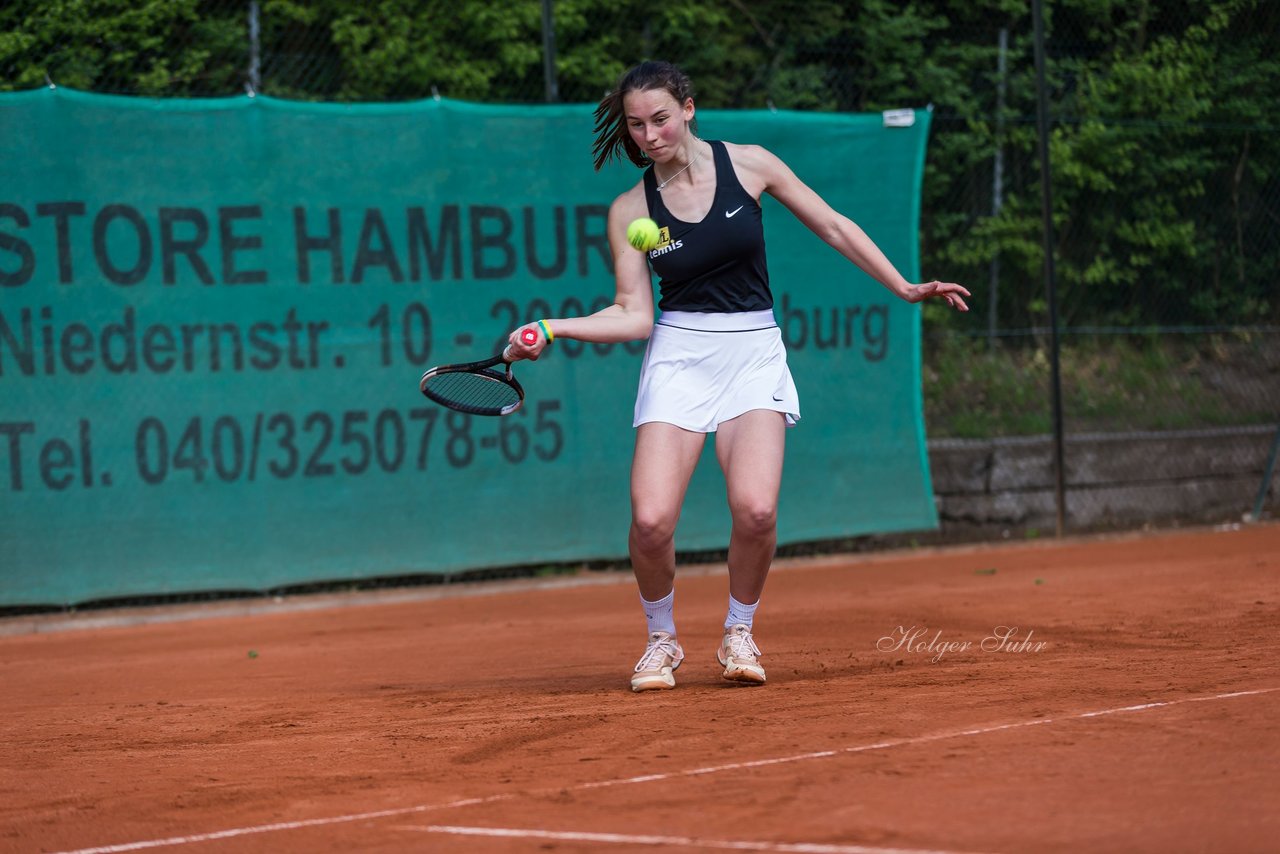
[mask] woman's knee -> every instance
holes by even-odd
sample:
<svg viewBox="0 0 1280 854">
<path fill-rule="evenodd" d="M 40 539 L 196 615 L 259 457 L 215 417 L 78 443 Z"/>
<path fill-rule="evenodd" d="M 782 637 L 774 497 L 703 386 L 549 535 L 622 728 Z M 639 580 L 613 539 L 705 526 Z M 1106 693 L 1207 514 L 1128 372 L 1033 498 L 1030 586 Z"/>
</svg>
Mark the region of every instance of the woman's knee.
<svg viewBox="0 0 1280 854">
<path fill-rule="evenodd" d="M 777 515 L 777 501 L 767 500 L 743 500 L 735 503 L 731 508 L 734 530 L 739 534 L 758 538 L 769 537 L 776 535 Z"/>
<path fill-rule="evenodd" d="M 674 538 L 678 513 L 672 513 L 658 509 L 633 508 L 632 519 L 632 534 L 638 545 L 646 550 L 664 548 L 670 545 Z"/>
</svg>

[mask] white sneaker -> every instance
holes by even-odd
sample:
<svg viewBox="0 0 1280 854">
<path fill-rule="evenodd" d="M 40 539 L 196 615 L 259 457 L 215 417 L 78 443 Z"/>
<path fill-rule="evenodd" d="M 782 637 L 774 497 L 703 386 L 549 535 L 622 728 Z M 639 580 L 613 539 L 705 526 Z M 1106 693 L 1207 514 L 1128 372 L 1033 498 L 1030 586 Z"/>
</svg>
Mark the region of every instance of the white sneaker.
<svg viewBox="0 0 1280 854">
<path fill-rule="evenodd" d="M 673 672 L 678 668 L 684 657 L 683 650 L 674 636 L 666 632 L 651 633 L 645 653 L 636 665 L 630 682 L 633 692 L 670 689 L 676 687 Z"/>
<path fill-rule="evenodd" d="M 717 659 L 724 668 L 723 679 L 748 684 L 763 684 L 766 680 L 765 672 L 758 659 L 761 653 L 752 636 L 750 628 L 744 624 L 737 624 L 726 630 L 721 644 L 717 651 Z"/>
</svg>

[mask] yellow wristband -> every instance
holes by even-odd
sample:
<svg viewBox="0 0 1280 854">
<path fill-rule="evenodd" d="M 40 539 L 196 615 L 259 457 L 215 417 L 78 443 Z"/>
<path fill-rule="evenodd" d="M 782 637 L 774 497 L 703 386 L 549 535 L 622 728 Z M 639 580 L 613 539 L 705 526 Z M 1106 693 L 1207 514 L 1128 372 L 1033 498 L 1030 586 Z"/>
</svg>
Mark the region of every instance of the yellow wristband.
<svg viewBox="0 0 1280 854">
<path fill-rule="evenodd" d="M 541 328 L 548 343 L 554 342 L 555 337 L 546 321 L 541 319 L 536 322 Z"/>
</svg>

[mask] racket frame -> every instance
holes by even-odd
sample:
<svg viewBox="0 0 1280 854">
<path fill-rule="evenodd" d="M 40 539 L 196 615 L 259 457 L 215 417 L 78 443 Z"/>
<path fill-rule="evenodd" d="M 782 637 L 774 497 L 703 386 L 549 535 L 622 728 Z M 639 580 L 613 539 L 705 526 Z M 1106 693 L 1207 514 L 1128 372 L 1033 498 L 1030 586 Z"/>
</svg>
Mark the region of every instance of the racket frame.
<svg viewBox="0 0 1280 854">
<path fill-rule="evenodd" d="M 447 408 L 469 414 L 484 416 L 506 416 L 520 409 L 525 399 L 525 391 L 512 372 L 513 359 L 510 344 L 499 355 L 476 362 L 441 365 L 429 369 L 422 375 L 419 385 L 421 393 L 429 399 Z M 503 383 L 516 392 L 516 400 L 502 407 L 485 407 L 471 405 L 435 394 L 428 387 L 430 379 L 450 373 L 467 373 L 489 381 Z M 526 344 L 536 343 L 538 334 L 527 328 L 521 335 Z M 505 364 L 505 370 L 494 370 L 498 364 Z"/>
</svg>

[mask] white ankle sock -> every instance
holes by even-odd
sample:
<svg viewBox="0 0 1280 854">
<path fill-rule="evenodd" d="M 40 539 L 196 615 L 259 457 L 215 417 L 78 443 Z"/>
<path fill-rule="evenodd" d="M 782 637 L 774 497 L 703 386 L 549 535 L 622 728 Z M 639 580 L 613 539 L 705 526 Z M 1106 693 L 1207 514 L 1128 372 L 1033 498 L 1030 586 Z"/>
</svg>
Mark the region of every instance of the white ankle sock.
<svg viewBox="0 0 1280 854">
<path fill-rule="evenodd" d="M 661 631 L 675 636 L 674 609 L 674 589 L 661 599 L 652 602 L 640 597 L 642 605 L 647 621 L 649 634 Z"/>
<path fill-rule="evenodd" d="M 726 617 L 724 627 L 728 629 L 735 625 L 742 624 L 751 629 L 755 611 L 759 605 L 759 601 L 749 606 L 739 602 L 730 594 L 728 612 Z"/>
</svg>

